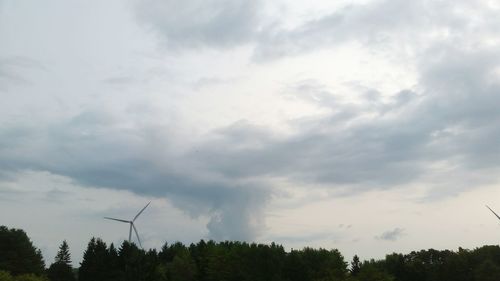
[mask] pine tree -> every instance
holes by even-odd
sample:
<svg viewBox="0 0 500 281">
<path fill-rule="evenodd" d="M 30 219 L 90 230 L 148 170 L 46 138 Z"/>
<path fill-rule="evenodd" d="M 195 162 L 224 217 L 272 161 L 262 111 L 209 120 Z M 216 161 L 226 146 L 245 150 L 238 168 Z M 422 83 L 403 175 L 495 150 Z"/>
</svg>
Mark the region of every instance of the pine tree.
<svg viewBox="0 0 500 281">
<path fill-rule="evenodd" d="M 10 272 L 14 276 L 30 273 L 40 275 L 44 273 L 45 264 L 40 250 L 35 247 L 32 242 L 24 231 L 20 229 L 10 229 L 5 226 L 0 226 L 0 269 Z"/>
<path fill-rule="evenodd" d="M 357 276 L 359 274 L 360 270 L 361 263 L 360 262 L 359 257 L 356 255 L 355 254 L 351 263 L 351 267 L 350 271 L 352 276 Z"/>
<path fill-rule="evenodd" d="M 71 259 L 69 251 L 69 247 L 66 241 L 67 240 L 64 240 L 61 245 L 57 254 L 55 258 L 55 262 L 59 262 L 71 266 Z"/>
<path fill-rule="evenodd" d="M 51 281 L 74 281 L 75 278 L 71 264 L 71 260 L 69 251 L 69 247 L 66 241 L 64 240 L 59 248 L 59 250 L 55 258 L 55 262 L 51 265 L 47 271 L 47 275 Z"/>
<path fill-rule="evenodd" d="M 109 269 L 109 254 L 106 243 L 100 239 L 92 238 L 88 245 L 88 246 L 83 255 L 83 257 L 78 273 L 79 278 L 77 279 L 80 281 L 108 281 Z"/>
</svg>

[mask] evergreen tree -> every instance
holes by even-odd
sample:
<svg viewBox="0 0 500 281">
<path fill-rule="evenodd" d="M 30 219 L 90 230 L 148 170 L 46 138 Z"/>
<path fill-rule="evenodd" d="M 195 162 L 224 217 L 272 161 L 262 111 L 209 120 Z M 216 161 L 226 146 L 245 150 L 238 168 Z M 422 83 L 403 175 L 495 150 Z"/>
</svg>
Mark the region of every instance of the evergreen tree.
<svg viewBox="0 0 500 281">
<path fill-rule="evenodd" d="M 109 269 L 109 253 L 106 245 L 101 239 L 97 238 L 92 238 L 87 247 L 84 253 L 83 257 L 78 273 L 78 281 L 108 281 Z"/>
<path fill-rule="evenodd" d="M 196 265 L 188 251 L 184 251 L 176 255 L 171 263 L 167 266 L 170 273 L 170 280 L 175 281 L 194 281 L 196 274 Z"/>
<path fill-rule="evenodd" d="M 0 226 L 0 270 L 5 270 L 15 276 L 17 275 L 30 273 L 38 275 L 42 275 L 45 270 L 45 264 L 40 250 L 34 247 L 27 235 L 23 230 L 17 229 L 9 229 L 4 226 Z"/>
<path fill-rule="evenodd" d="M 64 240 L 59 248 L 59 250 L 55 258 L 55 262 L 51 264 L 51 265 L 47 271 L 47 275 L 51 281 L 74 281 L 75 277 L 73 273 L 73 269 L 71 265 L 71 260 L 68 243 Z"/>
<path fill-rule="evenodd" d="M 61 245 L 57 254 L 55 258 L 55 262 L 58 263 L 63 263 L 69 266 L 71 266 L 71 258 L 69 250 L 69 247 L 66 241 L 67 240 L 64 240 Z"/>
<path fill-rule="evenodd" d="M 361 264 L 358 256 L 356 255 L 355 255 L 351 263 L 351 268 L 350 270 L 351 276 L 357 276 L 360 270 L 360 266 Z"/>
<path fill-rule="evenodd" d="M 147 264 L 144 250 L 140 249 L 133 243 L 129 243 L 128 241 L 124 241 L 121 246 L 119 250 L 119 265 L 124 274 L 124 281 L 141 281 L 145 280 L 148 276 L 147 270 L 149 267 Z"/>
</svg>

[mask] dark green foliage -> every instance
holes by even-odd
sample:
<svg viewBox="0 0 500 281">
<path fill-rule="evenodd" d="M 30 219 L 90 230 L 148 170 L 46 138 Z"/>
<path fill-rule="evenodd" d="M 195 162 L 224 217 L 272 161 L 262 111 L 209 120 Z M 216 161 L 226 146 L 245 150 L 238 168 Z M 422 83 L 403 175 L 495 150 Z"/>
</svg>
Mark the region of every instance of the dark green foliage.
<svg viewBox="0 0 500 281">
<path fill-rule="evenodd" d="M 55 262 L 51 264 L 48 270 L 47 269 L 47 274 L 48 278 L 52 281 L 74 281 L 75 278 L 71 264 L 71 259 L 68 245 L 66 241 L 63 241 L 55 258 Z"/>
<path fill-rule="evenodd" d="M 358 256 L 356 255 L 354 255 L 353 260 L 351 263 L 351 267 L 350 272 L 351 276 L 357 276 L 359 274 L 360 270 L 360 268 L 361 264 Z"/>
<path fill-rule="evenodd" d="M 9 272 L 0 270 L 0 281 L 14 281 L 14 279 L 10 273 Z"/>
<path fill-rule="evenodd" d="M 31 273 L 29 274 L 23 274 L 16 276 L 10 278 L 12 279 L 1 279 L 1 273 L 0 276 L 0 281 L 50 281 L 44 276 L 39 276 Z"/>
<path fill-rule="evenodd" d="M 61 245 L 57 254 L 55 258 L 55 262 L 58 263 L 62 263 L 70 266 L 71 264 L 71 259 L 69 249 L 69 247 L 66 241 L 64 240 Z"/>
<path fill-rule="evenodd" d="M 151 280 L 188 281 L 283 281 L 291 280 L 312 281 L 343 280 L 347 272 L 347 267 L 341 254 L 336 250 L 313 249 L 309 248 L 287 254 L 283 247 L 275 244 L 267 245 L 236 242 L 227 242 L 201 241 L 197 244 L 192 244 L 188 247 L 178 242 L 170 245 L 166 243 L 158 253 L 154 250 L 147 251 L 137 248 L 135 244 L 124 242 L 117 253 L 112 244 L 108 249 L 100 240 L 93 238 L 90 242 L 86 251 L 79 271 L 80 281 L 120 280 L 127 281 L 147 281 Z M 290 274 L 286 271 L 290 268 L 298 272 L 303 270 L 304 274 Z"/>
<path fill-rule="evenodd" d="M 387 255 L 384 260 L 376 261 L 364 262 L 361 267 L 360 272 L 356 277 L 351 276 L 351 280 L 363 281 L 364 280 L 388 280 L 401 281 L 440 281 L 444 280 L 463 281 L 479 281 L 500 280 L 500 247 L 496 246 L 484 246 L 471 251 L 460 248 L 457 252 L 447 250 L 441 251 L 432 249 L 415 252 L 415 251 L 408 254 L 395 254 Z"/>
<path fill-rule="evenodd" d="M 354 280 L 361 281 L 391 281 L 395 280 L 395 277 L 387 272 L 384 267 L 384 263 L 381 261 L 370 260 L 364 262 L 360 265 L 358 273 L 354 276 Z"/>
<path fill-rule="evenodd" d="M 287 252 L 279 245 L 273 243 L 269 245 L 227 241 L 223 242 L 201 241 L 188 247 L 178 242 L 170 245 L 165 243 L 160 251 L 139 249 L 136 245 L 125 241 L 117 251 L 112 243 L 109 247 L 100 239 L 92 238 L 85 251 L 78 273 L 79 281 L 445 281 L 500 281 L 500 246 L 485 246 L 472 250 L 467 250 L 460 248 L 456 252 L 447 250 L 442 251 L 431 249 L 411 252 L 407 254 L 393 253 L 380 260 L 372 260 L 361 262 L 358 256 L 354 256 L 349 271 L 343 256 L 336 250 L 306 248 Z M 0 281 L 49 281 L 39 274 L 43 264 L 40 253 L 33 246 L 24 232 L 20 230 L 10 230 L 1 226 L 0 231 L 0 249 L 4 255 L 0 256 Z M 68 244 L 64 240 L 53 263 L 47 271 L 50 281 L 74 281 Z M 32 257 L 37 257 L 36 262 L 30 262 Z M 18 257 L 27 257 L 28 262 Z"/>
<path fill-rule="evenodd" d="M 34 247 L 32 243 L 24 231 L 19 229 L 9 229 L 4 226 L 0 226 L 0 270 L 6 271 L 15 276 L 22 274 L 31 274 L 42 275 L 45 269 L 45 265 L 40 250 Z"/>
<path fill-rule="evenodd" d="M 48 281 L 45 277 L 41 277 L 33 274 L 23 274 L 15 276 L 12 276 L 9 272 L 3 271 L 0 270 L 0 281 Z"/>
<path fill-rule="evenodd" d="M 485 260 L 476 268 L 475 273 L 475 280 L 482 281 L 496 281 L 500 280 L 500 267 L 491 260 L 487 259 L 488 260 Z"/>
<path fill-rule="evenodd" d="M 175 281 L 194 281 L 197 275 L 196 270 L 196 265 L 188 251 L 187 250 L 180 253 L 174 257 L 171 263 L 169 263 L 167 267 L 170 274 L 170 280 Z"/>
<path fill-rule="evenodd" d="M 87 247 L 83 255 L 83 258 L 79 269 L 78 278 L 79 281 L 107 281 L 109 273 L 110 266 L 113 262 L 106 245 L 101 239 L 92 238 Z"/>
</svg>

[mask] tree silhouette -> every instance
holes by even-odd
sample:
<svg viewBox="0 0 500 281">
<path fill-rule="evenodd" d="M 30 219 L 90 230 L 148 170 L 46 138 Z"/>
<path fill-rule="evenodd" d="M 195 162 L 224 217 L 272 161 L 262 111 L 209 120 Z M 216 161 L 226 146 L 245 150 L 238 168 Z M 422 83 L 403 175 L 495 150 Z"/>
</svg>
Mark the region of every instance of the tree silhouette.
<svg viewBox="0 0 500 281">
<path fill-rule="evenodd" d="M 351 267 L 350 272 L 352 276 L 357 276 L 359 274 L 360 270 L 360 268 L 361 264 L 358 256 L 356 255 L 355 254 L 351 263 Z"/>
<path fill-rule="evenodd" d="M 36 248 L 23 230 L 17 229 L 9 229 L 5 226 L 0 226 L 0 270 L 4 270 L 11 273 L 12 275 L 31 274 L 42 275 L 45 270 L 45 264 L 40 250 Z"/>
<path fill-rule="evenodd" d="M 55 258 L 55 262 L 51 264 L 47 271 L 47 275 L 51 281 L 74 281 L 75 277 L 73 273 L 73 269 L 71 264 L 71 260 L 68 243 L 64 240 L 59 248 L 59 250 Z"/>
<path fill-rule="evenodd" d="M 69 265 L 71 265 L 71 258 L 69 250 L 69 247 L 66 241 L 67 240 L 64 240 L 61 245 L 57 254 L 55 258 L 55 262 L 62 263 Z"/>
</svg>

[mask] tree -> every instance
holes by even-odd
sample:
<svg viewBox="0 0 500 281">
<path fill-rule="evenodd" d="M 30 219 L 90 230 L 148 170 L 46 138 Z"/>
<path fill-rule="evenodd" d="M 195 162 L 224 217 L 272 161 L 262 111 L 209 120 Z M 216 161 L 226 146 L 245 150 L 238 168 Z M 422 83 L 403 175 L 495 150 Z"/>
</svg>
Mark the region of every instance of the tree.
<svg viewBox="0 0 500 281">
<path fill-rule="evenodd" d="M 55 258 L 55 262 L 51 264 L 51 265 L 47 271 L 47 275 L 51 281 L 74 281 L 75 278 L 71 264 L 71 259 L 69 251 L 69 247 L 66 241 L 63 241 Z"/>
<path fill-rule="evenodd" d="M 362 281 L 394 281 L 395 279 L 394 277 L 387 273 L 371 265 L 366 265 L 361 268 L 361 269 L 358 275 L 357 276 L 357 280 Z"/>
<path fill-rule="evenodd" d="M 489 259 L 488 259 L 484 261 L 476 268 L 475 273 L 475 280 L 480 281 L 496 281 L 500 280 L 500 267 L 494 263 L 494 262 Z"/>
<path fill-rule="evenodd" d="M 177 254 L 174 258 L 172 262 L 168 264 L 168 268 L 170 273 L 170 280 L 175 281 L 194 281 L 196 274 L 196 265 L 192 258 L 187 250 Z"/>
<path fill-rule="evenodd" d="M 25 274 L 19 275 L 14 278 L 14 281 L 48 281 L 47 278 L 42 276 L 38 276 L 34 274 L 30 273 L 31 274 Z"/>
<path fill-rule="evenodd" d="M 69 251 L 69 247 L 66 241 L 67 240 L 64 240 L 61 245 L 57 254 L 55 258 L 55 261 L 58 262 L 63 263 L 67 265 L 71 266 L 71 259 Z"/>
<path fill-rule="evenodd" d="M 0 281 L 14 281 L 14 279 L 10 273 L 9 272 L 0 270 Z"/>
<path fill-rule="evenodd" d="M 109 253 L 106 245 L 101 239 L 97 238 L 92 238 L 87 247 L 83 255 L 83 257 L 78 273 L 78 281 L 108 281 L 109 269 Z"/>
<path fill-rule="evenodd" d="M 22 274 L 14 277 L 9 273 L 5 271 L 0 270 L 0 281 L 49 281 L 44 277 L 37 276 L 33 274 Z"/>
<path fill-rule="evenodd" d="M 43 275 L 45 268 L 45 264 L 40 250 L 35 247 L 25 232 L 20 229 L 9 229 L 4 226 L 0 226 L 0 270 L 4 270 L 9 272 L 14 276 L 22 274 L 26 274 L 30 273 L 38 275 Z"/>
<path fill-rule="evenodd" d="M 350 270 L 351 276 L 357 276 L 360 270 L 360 268 L 361 264 L 358 256 L 356 255 L 355 255 L 351 263 L 351 268 Z"/>
</svg>

